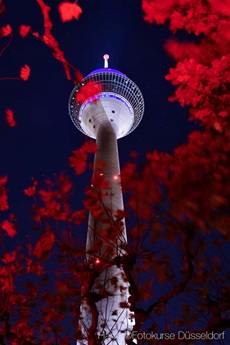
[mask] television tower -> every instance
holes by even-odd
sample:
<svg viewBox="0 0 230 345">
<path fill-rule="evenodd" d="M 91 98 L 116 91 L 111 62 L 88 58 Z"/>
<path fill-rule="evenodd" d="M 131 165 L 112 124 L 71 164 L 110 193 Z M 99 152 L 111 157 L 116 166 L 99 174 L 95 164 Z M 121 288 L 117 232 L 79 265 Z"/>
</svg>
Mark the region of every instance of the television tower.
<svg viewBox="0 0 230 345">
<path fill-rule="evenodd" d="M 95 155 L 93 178 L 106 181 L 106 186 L 104 185 L 99 192 L 100 196 L 96 202 L 100 210 L 100 217 L 96 217 L 92 211 L 89 215 L 86 249 L 86 256 L 88 271 L 88 277 L 83 284 L 82 293 L 81 314 L 79 324 L 82 339 L 77 341 L 77 345 L 95 345 L 99 344 L 106 345 L 126 345 L 126 339 L 135 324 L 134 315 L 129 309 L 130 284 L 127 280 L 121 258 L 127 256 L 127 237 L 124 218 L 118 220 L 117 211 L 124 211 L 122 192 L 120 182 L 120 171 L 117 140 L 131 133 L 138 125 L 143 117 L 144 107 L 144 99 L 138 86 L 125 75 L 119 71 L 108 67 L 109 54 L 104 54 L 104 68 L 93 71 L 74 87 L 69 100 L 69 114 L 74 124 L 82 133 L 96 140 L 98 149 Z M 79 95 L 86 90 L 87 85 L 95 89 L 95 94 L 85 93 L 85 99 L 80 101 Z M 92 184 L 91 188 L 98 188 Z"/>
</svg>

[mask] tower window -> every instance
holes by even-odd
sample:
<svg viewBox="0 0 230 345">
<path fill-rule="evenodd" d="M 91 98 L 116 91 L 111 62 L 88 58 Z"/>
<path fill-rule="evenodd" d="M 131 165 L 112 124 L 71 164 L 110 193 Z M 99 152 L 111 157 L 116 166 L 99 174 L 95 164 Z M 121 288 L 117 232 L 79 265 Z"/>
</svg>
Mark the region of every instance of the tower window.
<svg viewBox="0 0 230 345">
<path fill-rule="evenodd" d="M 112 110 L 112 113 L 115 113 L 115 110 Z"/>
<path fill-rule="evenodd" d="M 89 119 L 89 122 L 91 122 L 91 119 Z"/>
</svg>

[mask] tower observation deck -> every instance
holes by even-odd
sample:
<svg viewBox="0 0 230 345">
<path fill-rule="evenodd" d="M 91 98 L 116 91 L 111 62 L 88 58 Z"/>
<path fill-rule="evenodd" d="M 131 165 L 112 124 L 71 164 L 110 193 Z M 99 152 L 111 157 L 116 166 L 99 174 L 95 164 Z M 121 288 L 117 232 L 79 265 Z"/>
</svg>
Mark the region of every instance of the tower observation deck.
<svg viewBox="0 0 230 345">
<path fill-rule="evenodd" d="M 100 190 L 100 196 L 97 202 L 101 209 L 101 214 L 99 219 L 90 212 L 89 216 L 86 249 L 86 257 L 88 268 L 91 273 L 91 283 L 82 286 L 82 300 L 79 327 L 82 339 L 77 340 L 77 345 L 95 344 L 112 345 L 124 345 L 134 325 L 134 313 L 127 307 L 130 294 L 130 285 L 126 276 L 124 267 L 121 263 L 121 258 L 127 256 L 127 238 L 124 218 L 117 222 L 117 211 L 124 211 L 122 192 L 120 181 L 120 170 L 117 140 L 131 133 L 138 125 L 143 117 L 144 109 L 144 100 L 141 92 L 137 85 L 124 74 L 114 69 L 108 68 L 108 56 L 107 53 L 104 57 L 105 63 L 104 68 L 93 71 L 74 87 L 69 100 L 69 114 L 74 124 L 82 133 L 96 140 L 98 149 L 95 155 L 93 176 L 98 176 L 106 181 L 106 188 Z M 96 92 L 83 92 L 89 86 Z M 83 93 L 85 98 L 79 97 Z"/>
</svg>

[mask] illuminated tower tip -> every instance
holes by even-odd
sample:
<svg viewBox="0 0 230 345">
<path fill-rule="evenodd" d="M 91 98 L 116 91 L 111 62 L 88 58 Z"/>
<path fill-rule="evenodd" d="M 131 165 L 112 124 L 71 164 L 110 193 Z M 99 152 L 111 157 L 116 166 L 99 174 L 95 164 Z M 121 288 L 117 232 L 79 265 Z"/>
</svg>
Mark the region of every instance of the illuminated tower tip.
<svg viewBox="0 0 230 345">
<path fill-rule="evenodd" d="M 103 59 L 104 57 L 104 68 L 108 68 L 108 64 L 109 56 L 108 54 L 104 54 Z"/>
</svg>

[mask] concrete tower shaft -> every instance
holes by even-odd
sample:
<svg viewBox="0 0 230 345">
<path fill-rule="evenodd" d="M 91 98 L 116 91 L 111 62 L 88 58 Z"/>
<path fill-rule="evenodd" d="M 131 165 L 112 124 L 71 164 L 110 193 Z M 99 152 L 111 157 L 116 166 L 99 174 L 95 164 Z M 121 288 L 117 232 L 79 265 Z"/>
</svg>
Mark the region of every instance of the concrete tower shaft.
<svg viewBox="0 0 230 345">
<path fill-rule="evenodd" d="M 113 258 L 122 253 L 121 247 L 124 248 L 127 241 L 125 226 L 124 221 L 118 223 L 116 219 L 116 214 L 118 210 L 123 210 L 124 208 L 120 180 L 120 170 L 116 134 L 110 123 L 100 126 L 100 127 L 97 133 L 97 138 L 96 142 L 98 147 L 98 151 L 95 155 L 94 168 L 94 172 L 98 177 L 106 182 L 106 188 L 100 189 L 98 197 L 102 199 L 99 202 L 102 213 L 99 220 L 95 220 L 91 213 L 89 216 L 89 226 L 86 249 L 87 251 L 87 259 L 93 256 L 103 258 L 111 261 Z M 91 187 L 96 188 L 92 183 Z"/>
<path fill-rule="evenodd" d="M 98 150 L 95 155 L 93 179 L 91 187 L 96 194 L 96 203 L 100 210 L 99 218 L 92 210 L 89 216 L 86 250 L 86 256 L 89 272 L 91 276 L 90 285 L 88 281 L 82 286 L 82 293 L 81 316 L 79 324 L 83 340 L 77 341 L 77 345 L 95 344 L 126 345 L 126 336 L 130 334 L 134 325 L 134 316 L 128 307 L 129 289 L 130 285 L 126 278 L 124 267 L 119 263 L 119 259 L 127 255 L 127 237 L 124 219 L 118 220 L 116 216 L 119 209 L 124 211 L 122 192 L 120 182 L 120 171 L 117 139 L 125 136 L 133 131 L 138 125 L 143 115 L 144 109 L 144 102 L 142 94 L 136 84 L 119 71 L 107 67 L 90 73 L 82 82 L 75 86 L 71 94 L 69 102 L 69 113 L 74 124 L 81 132 L 96 140 Z M 82 102 L 78 96 L 89 83 L 96 85 L 96 92 L 85 98 Z M 99 178 L 105 183 L 99 188 L 96 182 Z M 108 62 L 108 55 L 106 59 L 106 67 Z"/>
<path fill-rule="evenodd" d="M 94 280 L 90 290 L 90 296 L 99 296 L 99 300 L 95 302 L 97 313 L 97 318 L 96 337 L 92 330 L 95 314 L 92 313 L 92 303 L 89 301 L 88 292 L 83 285 L 80 327 L 82 334 L 85 339 L 77 342 L 77 345 L 84 345 L 89 344 L 89 339 L 93 340 L 94 344 L 98 344 L 96 339 L 101 339 L 101 344 L 106 345 L 126 345 L 126 336 L 130 334 L 135 323 L 133 313 L 130 312 L 129 308 L 121 307 L 128 305 L 129 291 L 129 283 L 126 279 L 124 272 L 123 267 L 115 264 L 116 259 L 125 254 L 125 249 L 127 242 L 125 224 L 124 220 L 117 222 L 115 216 L 118 210 L 124 210 L 120 179 L 120 172 L 118 152 L 116 134 L 110 122 L 102 124 L 97 133 L 97 137 L 96 142 L 98 146 L 98 151 L 95 155 L 94 168 L 94 174 L 106 181 L 107 186 L 103 189 L 99 189 L 99 193 L 103 195 L 101 201 L 98 202 L 102 208 L 103 212 L 98 220 L 90 213 L 89 217 L 86 250 L 86 256 L 89 266 L 95 274 Z M 91 184 L 91 188 L 97 188 L 97 187 Z"/>
</svg>

